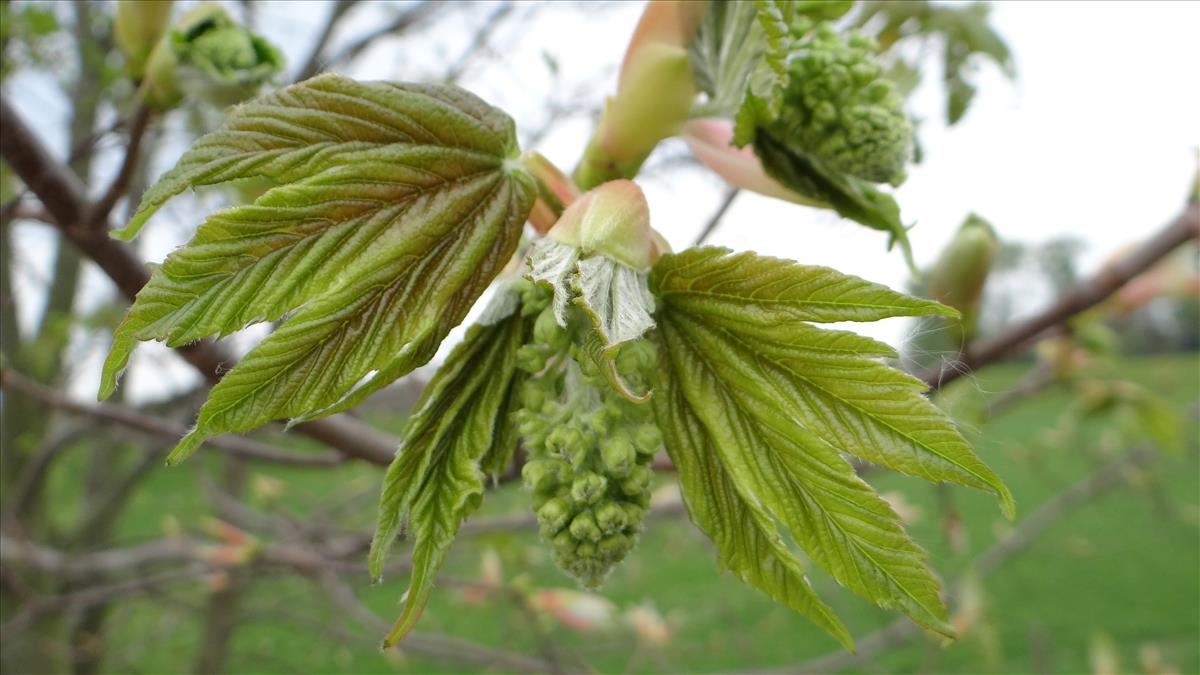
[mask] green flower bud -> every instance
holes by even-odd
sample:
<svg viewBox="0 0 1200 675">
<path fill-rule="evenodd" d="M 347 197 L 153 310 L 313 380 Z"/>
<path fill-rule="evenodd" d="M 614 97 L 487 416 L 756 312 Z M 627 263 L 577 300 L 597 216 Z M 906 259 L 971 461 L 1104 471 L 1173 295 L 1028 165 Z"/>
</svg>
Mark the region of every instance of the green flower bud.
<svg viewBox="0 0 1200 675">
<path fill-rule="evenodd" d="M 589 505 L 594 504 L 602 498 L 607 488 L 608 481 L 604 476 L 589 472 L 575 478 L 571 488 L 571 496 L 576 502 Z"/>
<path fill-rule="evenodd" d="M 641 524 L 644 520 L 646 511 L 645 507 L 629 502 L 621 502 L 620 506 L 625 511 L 627 527 L 633 527 L 640 530 Z"/>
<path fill-rule="evenodd" d="M 638 464 L 620 484 L 621 490 L 626 496 L 635 497 L 647 492 L 652 478 L 652 472 L 648 467 Z"/>
<path fill-rule="evenodd" d="M 789 65 L 788 83 L 784 93 L 784 104 L 778 118 L 763 126 L 770 135 L 803 154 L 813 156 L 836 170 L 870 182 L 898 185 L 905 179 L 905 167 L 912 153 L 912 130 L 901 99 L 895 92 L 876 59 L 874 42 L 858 34 L 845 39 L 828 23 L 821 25 Z"/>
<path fill-rule="evenodd" d="M 601 459 L 605 472 L 615 478 L 623 478 L 628 475 L 636 460 L 636 453 L 633 443 L 626 438 L 616 437 L 607 439 L 601 443 Z"/>
<path fill-rule="evenodd" d="M 578 545 L 577 539 L 573 537 L 569 531 L 563 530 L 552 539 L 550 543 L 554 551 L 559 554 L 573 554 Z"/>
<path fill-rule="evenodd" d="M 596 557 L 601 560 L 610 564 L 614 564 L 621 561 L 633 547 L 633 540 L 626 536 L 621 534 L 614 534 L 601 540 L 596 546 Z"/>
<path fill-rule="evenodd" d="M 598 525 L 605 534 L 610 535 L 620 532 L 629 524 L 628 516 L 624 508 L 618 502 L 607 502 L 595 510 L 595 518 Z"/>
<path fill-rule="evenodd" d="M 522 468 L 522 477 L 526 486 L 534 490 L 540 490 L 553 485 L 553 479 L 548 470 L 547 464 L 544 460 L 535 460 L 528 461 Z"/>
<path fill-rule="evenodd" d="M 130 76 L 136 80 L 142 77 L 151 54 L 165 33 L 169 24 L 173 7 L 171 0 L 119 0 L 113 27 L 113 38 L 126 58 L 126 69 Z"/>
<path fill-rule="evenodd" d="M 523 371 L 530 373 L 537 373 L 544 369 L 549 355 L 537 345 L 524 345 L 517 350 L 516 357 L 516 366 Z"/>
<path fill-rule="evenodd" d="M 552 307 L 546 307 L 535 320 L 533 338 L 536 342 L 555 351 L 559 350 L 568 344 L 569 337 L 565 328 L 559 326 Z"/>
<path fill-rule="evenodd" d="M 661 433 L 658 427 L 651 423 L 638 425 L 634 431 L 634 445 L 638 454 L 651 456 L 655 455 L 662 448 L 662 440 Z"/>
<path fill-rule="evenodd" d="M 567 523 L 571 515 L 569 506 L 564 500 L 557 498 L 552 498 L 537 510 L 537 517 L 542 530 L 543 536 L 552 536 L 561 530 Z"/>
<path fill-rule="evenodd" d="M 583 542 L 596 542 L 601 539 L 602 533 L 591 511 L 587 510 L 579 514 L 571 521 L 569 530 L 572 536 L 576 539 Z"/>
</svg>

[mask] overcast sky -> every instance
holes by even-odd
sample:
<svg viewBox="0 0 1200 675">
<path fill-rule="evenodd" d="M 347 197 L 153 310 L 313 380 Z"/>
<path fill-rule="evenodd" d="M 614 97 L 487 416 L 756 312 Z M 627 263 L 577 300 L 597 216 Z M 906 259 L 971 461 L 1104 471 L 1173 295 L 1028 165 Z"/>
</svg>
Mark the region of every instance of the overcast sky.
<svg viewBox="0 0 1200 675">
<path fill-rule="evenodd" d="M 1017 61 L 1018 79 L 1014 84 L 989 64 L 979 71 L 980 92 L 963 122 L 948 130 L 941 121 L 943 101 L 936 70 L 929 71 L 912 104 L 925 123 L 919 129 L 926 156 L 896 193 L 905 221 L 918 223 L 910 233 L 918 263 L 927 265 L 969 211 L 990 219 L 1004 238 L 1031 243 L 1071 234 L 1087 242 L 1083 269 L 1093 269 L 1117 248 L 1153 233 L 1180 210 L 1200 145 L 1200 2 L 997 2 L 993 22 L 1008 41 Z M 560 5 L 529 11 L 532 21 L 510 22 L 490 39 L 501 54 L 469 71 L 460 83 L 509 112 L 526 135 L 543 124 L 547 94 L 560 106 L 596 104 L 615 88 L 615 68 L 640 11 L 640 3 L 625 2 L 594 10 Z M 824 265 L 899 288 L 908 277 L 900 255 L 884 251 L 886 236 L 822 212 L 744 193 L 709 242 Z M 347 74 L 367 79 L 423 79 L 443 70 L 462 50 L 494 6 L 484 2 L 460 5 L 454 31 L 431 32 L 381 44 Z M 643 183 L 651 203 L 652 222 L 678 249 L 688 245 L 723 196 L 720 180 L 699 170 L 682 170 L 651 177 Z M 330 8 L 323 2 L 264 3 L 258 27 L 297 64 L 306 56 L 313 33 Z M 158 261 L 199 222 L 193 206 L 168 208 L 148 228 L 142 253 Z M 565 169 L 572 168 L 586 141 L 591 122 L 583 114 L 567 121 L 535 147 Z M 15 103 L 49 133 L 68 108 L 47 83 L 27 83 Z M 135 387 L 161 391 L 194 380 L 194 374 L 155 348 L 138 352 L 162 365 L 136 378 Z M 383 3 L 369 3 L 348 18 L 340 41 L 371 28 L 396 8 Z M 906 327 L 902 320 L 855 327 L 862 332 L 896 343 Z M 28 225 L 18 229 L 24 250 L 49 251 L 47 235 Z M 93 364 L 72 389 L 93 393 L 101 354 L 87 359 Z M 23 263 L 25 283 L 49 272 L 48 261 L 31 259 Z M 95 271 L 87 276 L 88 297 L 98 299 L 109 289 Z M 682 147 L 673 141 L 659 148 L 665 154 Z"/>
</svg>

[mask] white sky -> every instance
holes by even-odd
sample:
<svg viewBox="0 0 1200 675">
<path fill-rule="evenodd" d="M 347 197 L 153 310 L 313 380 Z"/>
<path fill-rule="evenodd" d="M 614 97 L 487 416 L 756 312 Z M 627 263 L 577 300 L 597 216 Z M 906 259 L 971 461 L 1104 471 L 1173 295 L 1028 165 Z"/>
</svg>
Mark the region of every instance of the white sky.
<svg viewBox="0 0 1200 675">
<path fill-rule="evenodd" d="M 1018 81 L 1013 85 L 988 64 L 977 78 L 981 90 L 965 119 L 952 129 L 944 128 L 938 71 L 930 69 L 912 104 L 925 121 L 920 131 L 926 157 L 896 194 L 905 221 L 918 223 L 910 234 L 918 264 L 928 264 L 968 212 L 974 211 L 991 220 L 1003 237 L 1029 243 L 1072 234 L 1088 243 L 1083 270 L 1092 270 L 1115 249 L 1153 233 L 1180 210 L 1200 145 L 1200 2 L 997 2 L 992 21 L 1008 41 L 1017 61 Z M 595 10 L 560 4 L 540 9 L 529 24 L 510 22 L 490 42 L 505 55 L 474 69 L 460 83 L 511 114 L 525 133 L 543 123 L 547 94 L 559 105 L 598 102 L 615 88 L 615 70 L 641 5 L 630 1 Z M 828 266 L 902 289 L 908 274 L 898 252 L 884 252 L 886 236 L 823 212 L 743 193 L 709 242 Z M 458 31 L 421 34 L 379 44 L 348 74 L 365 79 L 424 79 L 441 71 L 457 56 L 493 7 L 481 2 L 456 6 Z M 654 224 L 677 249 L 687 246 L 720 200 L 724 189 L 718 179 L 697 169 L 661 173 L 644 181 Z M 322 2 L 269 2 L 260 10 L 259 27 L 297 65 L 307 54 L 314 30 L 330 7 Z M 67 106 L 49 83 L 22 76 L 20 84 L 6 83 L 18 107 L 60 147 Z M 194 205 L 183 200 L 149 225 L 141 249 L 148 260 L 159 260 L 200 221 Z M 137 359 L 159 365 L 142 368 L 129 390 L 165 391 L 194 380 L 195 374 L 156 347 L 143 346 Z M 580 154 L 591 126 L 587 118 L 570 119 L 535 147 L 568 171 Z M 49 272 L 49 234 L 34 225 L 19 226 L 17 244 L 31 253 L 20 266 L 23 287 L 30 289 Z M 340 40 L 369 30 L 397 9 L 385 3 L 367 3 L 347 19 Z M 86 367 L 72 387 L 80 395 L 92 395 L 106 344 L 89 344 Z M 907 325 L 899 319 L 854 328 L 896 344 Z M 99 300 L 109 287 L 94 269 L 85 279 L 85 299 Z M 557 59 L 559 80 L 552 76 L 543 54 Z M 580 91 L 580 83 L 603 83 Z"/>
</svg>

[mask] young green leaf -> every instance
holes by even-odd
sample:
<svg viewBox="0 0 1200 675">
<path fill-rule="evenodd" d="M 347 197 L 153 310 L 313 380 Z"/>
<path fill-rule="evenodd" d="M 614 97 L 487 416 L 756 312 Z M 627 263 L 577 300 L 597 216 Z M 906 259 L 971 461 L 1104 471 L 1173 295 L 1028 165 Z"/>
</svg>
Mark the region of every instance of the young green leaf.
<svg viewBox="0 0 1200 675">
<path fill-rule="evenodd" d="M 512 255 L 536 193 L 531 179 L 510 161 L 518 153 L 511 119 L 473 96 L 453 87 L 356 82 L 337 76 L 321 76 L 234 109 L 225 127 L 204 137 L 146 195 L 127 232 L 133 232 L 170 197 L 186 188 L 260 175 L 281 184 L 251 204 L 212 215 L 187 246 L 173 253 L 155 273 L 116 332 L 101 384 L 101 397 L 109 395 L 137 340 L 160 339 L 175 347 L 211 335 L 225 335 L 257 322 L 288 318 L 213 389 L 194 430 L 171 456 L 177 461 L 209 435 L 247 429 L 283 417 L 306 419 L 342 410 L 426 361 Z"/>
<path fill-rule="evenodd" d="M 755 134 L 754 149 L 769 176 L 788 188 L 808 197 L 826 203 L 841 216 L 871 228 L 890 233 L 889 247 L 898 244 L 910 267 L 915 269 L 906 228 L 901 220 L 899 207 L 892 196 L 876 188 L 870 183 L 859 178 L 832 170 L 818 159 L 774 137 L 771 132 L 761 129 Z"/>
<path fill-rule="evenodd" d="M 829 270 L 746 253 L 733 255 L 727 249 L 705 248 L 664 256 L 651 273 L 650 286 L 661 302 L 657 318 L 661 341 L 672 362 L 657 387 L 678 387 L 671 405 L 655 405 L 662 428 L 679 428 L 684 410 L 702 425 L 707 444 L 742 499 L 758 505 L 788 528 L 810 557 L 846 586 L 883 607 L 898 607 L 923 626 L 950 635 L 938 583 L 926 566 L 924 552 L 909 540 L 892 510 L 856 475 L 840 453 L 856 455 L 897 470 L 934 481 L 950 481 L 995 492 L 1007 514 L 1012 514 L 1012 496 L 996 475 L 975 456 L 950 420 L 922 396 L 924 384 L 875 360 L 895 353 L 888 346 L 848 333 L 818 329 L 806 321 L 862 321 L 902 315 L 954 314 L 948 308 Z M 678 464 L 696 459 L 697 434 L 664 433 L 669 451 Z M 684 491 L 700 489 L 683 482 Z"/>
<path fill-rule="evenodd" d="M 734 339 L 727 330 L 706 328 L 684 314 L 664 319 L 661 329 L 668 352 L 690 367 L 676 367 L 674 376 L 713 439 L 713 447 L 734 476 L 734 482 L 747 500 L 756 498 L 777 518 L 784 523 L 808 555 L 845 586 L 884 607 L 899 607 L 921 625 L 951 636 L 953 631 L 945 624 L 946 610 L 939 597 L 939 584 L 925 565 L 925 554 L 905 534 L 898 518 L 872 488 L 859 479 L 837 449 L 810 430 L 810 415 L 794 397 L 788 372 Z"/>
<path fill-rule="evenodd" d="M 402 446 L 387 473 L 381 496 L 378 524 L 369 559 L 371 575 L 379 579 L 387 552 L 407 518 L 414 541 L 413 574 L 400 617 L 384 641 L 388 647 L 401 640 L 415 625 L 431 593 L 434 578 L 462 521 L 477 507 L 482 497 L 484 476 L 480 462 L 490 462 L 492 470 L 498 466 L 497 457 L 510 457 L 517 439 L 510 413 L 512 394 L 517 386 L 516 354 L 526 338 L 526 320 L 518 313 L 490 325 L 476 325 L 469 329 L 465 341 L 456 347 L 426 388 L 406 426 Z"/>
<path fill-rule="evenodd" d="M 650 275 L 650 290 L 663 302 L 670 303 L 672 307 L 718 319 L 751 324 L 756 327 L 770 327 L 795 322 L 874 321 L 889 317 L 938 315 L 956 317 L 956 310 L 935 302 L 903 295 L 880 285 L 824 267 L 800 265 L 791 261 L 744 252 L 735 254 L 723 247 L 700 247 L 661 257 Z"/>
<path fill-rule="evenodd" d="M 692 520 L 716 545 L 720 563 L 745 582 L 765 593 L 773 599 L 810 618 L 848 649 L 853 649 L 853 640 L 846 628 L 829 607 L 822 602 L 811 587 L 800 562 L 780 538 L 775 521 L 757 499 L 744 497 L 736 488 L 730 473 L 713 447 L 713 441 L 695 409 L 686 400 L 675 376 L 677 355 L 673 354 L 664 363 L 653 400 L 656 418 L 668 452 L 677 471 L 684 501 Z M 683 363 L 677 369 L 686 369 L 703 364 Z"/>
</svg>

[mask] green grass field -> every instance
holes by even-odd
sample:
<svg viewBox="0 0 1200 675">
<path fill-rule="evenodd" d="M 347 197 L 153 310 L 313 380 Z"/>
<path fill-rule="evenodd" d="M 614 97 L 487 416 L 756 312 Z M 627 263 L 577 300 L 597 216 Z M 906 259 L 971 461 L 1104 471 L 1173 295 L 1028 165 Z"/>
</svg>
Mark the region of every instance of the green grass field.
<svg viewBox="0 0 1200 675">
<path fill-rule="evenodd" d="M 1144 490 L 1124 484 L 1058 521 L 1026 550 L 982 582 L 983 615 L 958 642 L 947 647 L 923 638 L 881 656 L 864 672 L 1088 672 L 1089 645 L 1097 634 L 1107 635 L 1117 646 L 1123 671 L 1138 671 L 1139 654 L 1154 648 L 1181 673 L 1200 672 L 1200 483 L 1194 417 L 1190 417 L 1185 456 L 1165 459 L 1135 477 Z M 712 548 L 685 519 L 653 521 L 632 556 L 614 573 L 603 594 L 623 610 L 649 602 L 667 619 L 672 635 L 662 646 L 641 645 L 627 627 L 586 634 L 533 620 L 504 595 L 470 605 L 458 589 L 441 584 L 418 630 L 442 632 L 512 651 L 537 655 L 547 639 L 602 672 L 714 672 L 785 667 L 837 649 L 837 645 L 811 624 L 717 570 Z M 462 672 L 462 666 L 377 651 L 378 638 L 331 604 L 318 585 L 279 574 L 261 576 L 241 600 L 244 618 L 236 636 L 231 669 L 238 672 Z M 1108 459 L 1090 448 L 1105 445 L 1101 425 L 1085 427 L 1073 447 L 1050 448 L 1038 441 L 1055 423 L 1068 398 L 1052 392 L 1025 403 L 973 432 L 978 451 L 1009 484 L 1018 502 L 1018 521 Z M 116 672 L 188 672 L 201 634 L 205 586 L 192 583 L 153 598 L 124 603 L 113 612 L 109 667 Z M 935 487 L 904 477 L 874 471 L 868 478 L 883 492 L 898 492 L 921 513 L 909 529 L 945 579 L 958 578 L 973 558 L 1011 527 L 988 496 L 961 487 L 945 490 L 961 513 L 967 536 L 965 549 L 955 554 L 944 537 Z M 282 493 L 272 498 L 261 480 L 251 480 L 252 503 L 265 510 L 335 518 L 347 526 L 370 527 L 381 472 L 370 467 L 348 466 L 335 471 L 271 470 L 262 474 L 280 480 Z M 208 510 L 201 479 L 217 472 L 216 457 L 203 455 L 179 469 L 157 471 L 122 523 L 123 543 L 160 536 L 167 519 L 193 531 Z M 505 575 L 539 587 L 572 587 L 541 551 L 534 532 L 466 537 L 456 544 L 444 571 L 449 578 L 478 579 L 480 554 L 489 547 L 499 551 Z M 1118 371 L 1176 403 L 1181 413 L 1192 408 L 1200 394 L 1200 355 L 1130 359 Z M 856 635 L 863 635 L 895 619 L 814 572 L 814 585 Z M 407 579 L 400 577 L 369 587 L 364 570 L 357 595 L 383 617 L 393 619 Z M 1010 365 L 991 369 L 972 383 L 980 396 L 1002 393 L 1018 379 L 1026 366 Z M 524 494 L 512 486 L 489 494 L 478 518 L 524 511 Z"/>
</svg>

